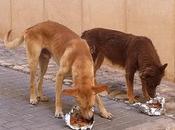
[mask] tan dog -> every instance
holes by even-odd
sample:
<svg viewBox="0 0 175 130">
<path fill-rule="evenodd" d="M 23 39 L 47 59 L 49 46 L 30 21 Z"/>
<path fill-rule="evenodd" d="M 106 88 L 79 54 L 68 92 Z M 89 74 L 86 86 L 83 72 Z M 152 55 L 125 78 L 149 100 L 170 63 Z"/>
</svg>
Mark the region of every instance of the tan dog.
<svg viewBox="0 0 175 130">
<path fill-rule="evenodd" d="M 64 26 L 54 22 L 49 21 L 40 23 L 30 28 L 26 29 L 24 33 L 21 37 L 17 38 L 10 42 L 8 41 L 11 30 L 5 37 L 4 41 L 6 48 L 14 48 L 25 42 L 28 59 L 30 70 L 30 104 L 37 104 L 38 100 L 42 101 L 46 101 L 49 99 L 43 95 L 42 86 L 44 74 L 46 73 L 47 68 L 49 60 L 52 56 L 56 63 L 60 65 L 59 69 L 56 75 L 56 101 L 55 106 L 56 104 L 55 117 L 63 117 L 61 97 L 62 91 L 62 82 L 64 78 L 65 74 L 71 72 L 72 74 L 74 86 L 72 89 L 67 89 L 63 90 L 63 94 L 72 96 L 76 97 L 80 107 L 80 109 L 84 118 L 90 119 L 93 115 L 91 108 L 95 105 L 95 101 L 96 102 L 100 111 L 102 116 L 106 118 L 111 118 L 111 114 L 107 112 L 99 96 L 96 94 L 107 89 L 107 86 L 95 86 L 94 81 L 94 74 L 93 61 L 87 44 L 84 40 L 80 39 L 78 35 L 71 30 Z M 35 88 L 36 86 L 35 78 L 36 76 L 36 72 L 38 64 L 40 68 L 40 75 L 38 85 L 38 94 Z"/>
</svg>

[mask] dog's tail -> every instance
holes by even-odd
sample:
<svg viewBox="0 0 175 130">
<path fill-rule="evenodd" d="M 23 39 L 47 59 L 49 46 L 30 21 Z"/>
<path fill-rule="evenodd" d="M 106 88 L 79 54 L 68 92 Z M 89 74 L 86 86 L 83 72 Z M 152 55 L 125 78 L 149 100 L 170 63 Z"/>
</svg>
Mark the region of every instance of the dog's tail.
<svg viewBox="0 0 175 130">
<path fill-rule="evenodd" d="M 11 41 L 9 41 L 9 38 L 12 30 L 9 30 L 7 34 L 5 35 L 4 40 L 5 47 L 11 49 L 16 48 L 21 45 L 24 41 L 24 36 L 23 35 Z"/>
</svg>

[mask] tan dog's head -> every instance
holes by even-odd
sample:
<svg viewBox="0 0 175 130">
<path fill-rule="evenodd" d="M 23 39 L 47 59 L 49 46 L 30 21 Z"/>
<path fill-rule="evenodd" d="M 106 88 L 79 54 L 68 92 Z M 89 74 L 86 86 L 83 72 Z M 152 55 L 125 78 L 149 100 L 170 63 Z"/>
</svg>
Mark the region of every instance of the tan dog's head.
<svg viewBox="0 0 175 130">
<path fill-rule="evenodd" d="M 93 113 L 92 109 L 95 104 L 96 100 L 96 94 L 101 92 L 103 91 L 107 91 L 108 87 L 104 85 L 97 85 L 99 86 L 94 86 L 90 88 L 87 88 L 82 86 L 82 88 L 76 87 L 74 87 L 70 89 L 64 89 L 62 93 L 62 94 L 67 96 L 71 96 L 75 97 L 77 102 L 80 107 L 80 111 L 82 116 L 86 119 L 91 119 L 93 117 Z"/>
</svg>

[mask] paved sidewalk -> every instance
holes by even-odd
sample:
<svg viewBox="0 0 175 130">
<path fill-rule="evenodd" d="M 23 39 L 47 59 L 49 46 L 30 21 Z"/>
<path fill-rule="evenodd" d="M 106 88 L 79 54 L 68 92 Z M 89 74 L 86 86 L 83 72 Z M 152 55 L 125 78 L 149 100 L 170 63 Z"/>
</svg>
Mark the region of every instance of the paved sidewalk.
<svg viewBox="0 0 175 130">
<path fill-rule="evenodd" d="M 50 100 L 49 102 L 41 103 L 35 106 L 29 104 L 28 86 L 29 76 L 26 74 L 9 69 L 8 68 L 0 67 L 0 130 L 64 130 L 70 130 L 65 125 L 64 121 L 61 119 L 54 118 L 54 82 L 47 79 L 44 83 L 44 90 L 45 94 L 49 96 Z M 103 99 L 107 108 L 114 116 L 112 121 L 102 118 L 97 115 L 98 111 L 96 109 L 95 121 L 94 130 L 121 130 L 125 129 L 132 130 L 149 130 L 147 129 L 154 130 L 175 130 L 175 122 L 173 119 L 162 116 L 156 117 L 152 117 L 142 114 L 131 108 L 128 105 L 121 102 L 117 102 L 110 100 L 104 97 Z M 63 97 L 64 112 L 68 112 L 74 103 L 73 98 L 67 97 Z"/>
<path fill-rule="evenodd" d="M 19 48 L 15 50 L 8 50 L 4 48 L 3 44 L 0 43 L 0 67 L 0 76 L 0 130 L 12 129 L 19 130 L 23 129 L 26 130 L 56 130 L 67 129 L 63 121 L 58 119 L 54 118 L 54 84 L 56 71 L 58 68 L 56 64 L 52 60 L 49 64 L 48 70 L 45 79 L 50 79 L 45 81 L 44 88 L 45 92 L 51 98 L 50 102 L 46 103 L 40 103 L 36 106 L 29 105 L 28 84 L 28 77 L 27 73 L 29 72 L 24 48 Z M 135 110 L 122 102 L 114 102 L 111 98 L 117 98 L 121 99 L 126 96 L 126 91 L 124 73 L 119 72 L 115 69 L 109 67 L 104 65 L 98 70 L 97 77 L 98 82 L 107 84 L 110 88 L 111 92 L 108 99 L 107 95 L 104 97 L 105 103 L 110 112 L 114 115 L 114 119 L 111 121 L 96 116 L 94 129 L 99 130 L 99 129 L 106 130 L 104 129 L 115 130 L 121 130 L 126 128 L 135 130 L 136 129 L 145 130 L 149 129 L 156 130 L 175 130 L 174 124 L 175 114 L 175 84 L 167 81 L 163 81 L 156 91 L 166 98 L 167 111 L 166 116 L 154 117 L 150 117 L 146 115 L 140 113 Z M 73 103 L 73 99 L 69 97 L 63 97 L 64 102 L 65 112 L 69 111 Z M 134 81 L 135 86 L 136 94 L 141 95 L 141 86 L 140 81 L 137 75 Z M 64 82 L 65 85 L 71 83 L 71 79 L 66 79 Z M 120 92 L 121 94 L 117 94 Z M 148 125 L 150 126 L 148 129 Z M 161 123 L 166 122 L 168 123 Z"/>
</svg>

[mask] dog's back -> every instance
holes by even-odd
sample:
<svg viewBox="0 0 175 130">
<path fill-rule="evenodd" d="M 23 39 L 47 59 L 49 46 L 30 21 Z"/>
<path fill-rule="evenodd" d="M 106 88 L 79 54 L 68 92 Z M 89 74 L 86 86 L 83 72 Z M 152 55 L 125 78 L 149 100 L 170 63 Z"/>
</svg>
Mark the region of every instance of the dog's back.
<svg viewBox="0 0 175 130">
<path fill-rule="evenodd" d="M 61 43 L 59 44 L 64 43 L 64 44 L 73 39 L 80 39 L 78 35 L 70 29 L 65 26 L 55 22 L 51 21 L 45 21 L 47 22 L 43 22 L 35 25 L 25 30 L 25 36 L 28 37 L 30 38 L 28 39 L 38 39 L 42 40 L 44 45 L 46 44 L 49 45 L 54 44 L 56 42 L 57 42 L 56 44 Z"/>
<path fill-rule="evenodd" d="M 86 39 L 90 47 L 93 51 L 92 55 L 94 56 L 98 54 L 95 53 L 101 53 L 114 64 L 117 64 L 123 67 L 125 67 L 127 60 L 132 60 L 138 63 L 136 65 L 140 64 L 144 64 L 140 62 L 151 62 L 153 62 L 149 64 L 160 64 L 160 61 L 155 49 L 150 39 L 147 38 L 142 36 L 137 36 L 130 34 L 125 33 L 118 31 L 100 28 L 96 28 L 84 32 L 81 37 L 84 39 Z M 147 61 L 144 61 L 146 57 L 148 58 Z M 151 60 L 150 58 L 151 56 Z"/>
</svg>

